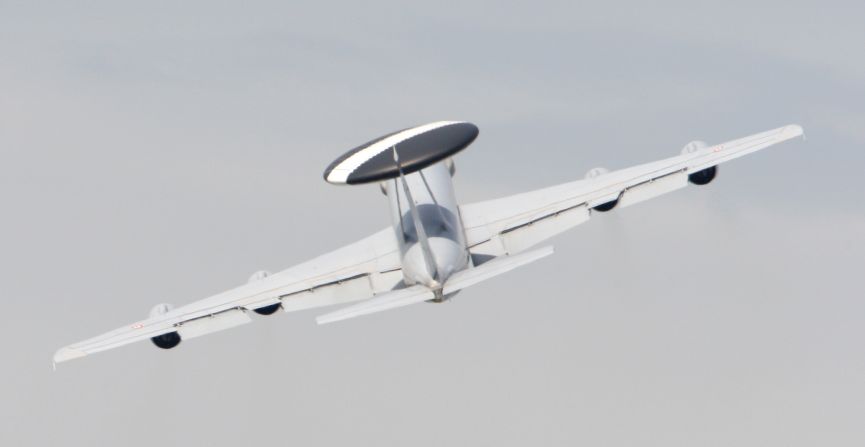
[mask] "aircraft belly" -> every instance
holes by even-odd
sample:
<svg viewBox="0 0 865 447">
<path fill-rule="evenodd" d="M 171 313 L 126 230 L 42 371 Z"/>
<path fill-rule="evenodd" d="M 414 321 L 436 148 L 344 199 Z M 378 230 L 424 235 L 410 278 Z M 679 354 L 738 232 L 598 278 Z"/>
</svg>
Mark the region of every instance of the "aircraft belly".
<svg viewBox="0 0 865 447">
<path fill-rule="evenodd" d="M 468 261 L 465 248 L 451 239 L 436 237 L 429 239 L 430 250 L 433 257 L 435 272 L 430 272 L 420 243 L 411 245 L 406 251 L 403 257 L 403 273 L 408 284 L 415 284 L 419 283 L 434 288 L 438 288 L 454 273 L 467 267 Z"/>
<path fill-rule="evenodd" d="M 453 273 L 468 266 L 467 246 L 450 173 L 443 162 L 403 177 L 414 203 L 409 203 L 409 196 L 405 194 L 401 180 L 396 179 L 386 182 L 383 186 L 391 205 L 393 224 L 401 248 L 404 280 L 407 285 L 423 284 L 436 289 Z M 429 253 L 424 252 L 423 235 L 428 242 Z M 423 230 L 419 235 L 418 226 Z M 415 222 L 415 218 L 419 219 L 419 225 Z"/>
</svg>

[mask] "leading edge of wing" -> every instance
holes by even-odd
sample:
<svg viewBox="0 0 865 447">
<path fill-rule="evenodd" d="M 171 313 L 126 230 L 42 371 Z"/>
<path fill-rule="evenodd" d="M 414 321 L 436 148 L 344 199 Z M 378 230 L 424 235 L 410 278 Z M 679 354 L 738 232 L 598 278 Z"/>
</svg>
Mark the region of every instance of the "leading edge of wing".
<svg viewBox="0 0 865 447">
<path fill-rule="evenodd" d="M 737 158 L 804 134 L 802 126 L 791 124 L 688 153 L 611 172 L 591 178 L 583 179 L 504 197 L 462 205 L 460 210 L 470 247 L 483 243 L 507 231 L 551 216 L 555 216 L 562 211 L 581 208 L 590 209 L 595 206 L 617 199 L 632 189 L 640 187 L 661 178 L 675 174 L 685 179 L 685 183 L 668 189 L 674 190 L 687 184 L 687 175 Z M 588 219 L 578 219 L 576 224 Z"/>
<path fill-rule="evenodd" d="M 195 321 L 200 322 L 210 319 L 216 320 L 231 313 L 245 313 L 264 305 L 283 302 L 287 299 L 292 299 L 291 305 L 284 306 L 284 310 L 298 310 L 335 304 L 349 300 L 334 299 L 334 293 L 312 293 L 322 287 L 330 289 L 354 282 L 358 279 L 370 275 L 381 276 L 382 272 L 398 272 L 401 267 L 397 243 L 392 229 L 386 228 L 366 238 L 280 272 L 172 310 L 61 348 L 54 355 L 55 363 L 63 362 L 175 331 L 180 331 L 184 324 Z M 391 284 L 369 279 L 368 283 L 383 283 L 375 286 L 387 287 Z M 303 305 L 294 305 L 298 298 Z M 371 294 L 357 299 L 368 298 Z"/>
</svg>

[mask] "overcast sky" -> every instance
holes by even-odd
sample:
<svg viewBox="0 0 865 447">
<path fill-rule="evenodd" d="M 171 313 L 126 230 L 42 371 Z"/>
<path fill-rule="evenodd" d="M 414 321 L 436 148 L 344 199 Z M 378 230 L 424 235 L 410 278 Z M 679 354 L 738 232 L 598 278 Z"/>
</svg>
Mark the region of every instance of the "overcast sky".
<svg viewBox="0 0 865 447">
<path fill-rule="evenodd" d="M 406 446 L 478 445 L 713 446 L 861 446 L 865 441 L 865 298 L 863 294 L 865 247 L 865 6 L 864 2 L 649 2 L 615 6 L 610 2 L 361 2 L 305 4 L 275 1 L 99 1 L 0 1 L 0 292 L 5 318 L 0 330 L 5 346 L 0 378 L 0 444 L 7 446 L 299 445 Z M 803 125 L 808 136 L 726 164 L 711 186 L 684 190 L 638 206 L 603 215 L 554 240 L 556 255 L 468 290 L 446 305 L 421 305 L 318 328 L 313 319 L 321 310 L 255 319 L 257 323 L 188 342 L 169 352 L 144 342 L 51 369 L 51 355 L 62 346 L 143 318 L 156 303 L 185 304 L 242 283 L 256 269 L 280 270 L 388 226 L 387 205 L 376 187 L 336 187 L 321 181 L 323 167 L 345 150 L 393 130 L 442 119 L 471 120 L 482 130 L 475 144 L 456 158 L 458 199 L 469 202 L 573 180 L 598 165 L 614 169 L 675 155 L 692 139 L 716 143 L 794 122 Z"/>
</svg>

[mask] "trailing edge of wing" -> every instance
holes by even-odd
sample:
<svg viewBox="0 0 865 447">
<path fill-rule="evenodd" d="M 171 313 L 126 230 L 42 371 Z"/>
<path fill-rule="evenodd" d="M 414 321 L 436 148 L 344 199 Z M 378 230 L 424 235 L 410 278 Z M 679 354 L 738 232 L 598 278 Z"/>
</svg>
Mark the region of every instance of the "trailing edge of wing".
<svg viewBox="0 0 865 447">
<path fill-rule="evenodd" d="M 140 341 L 144 341 L 166 333 L 177 332 L 185 340 L 241 325 L 253 321 L 250 316 L 253 310 L 278 303 L 287 312 L 364 300 L 397 287 L 402 278 L 397 241 L 392 228 L 386 228 L 366 238 L 285 270 L 247 283 L 229 290 L 155 316 L 126 325 L 118 329 L 63 347 L 55 353 L 53 361 L 59 363 Z"/>
</svg>

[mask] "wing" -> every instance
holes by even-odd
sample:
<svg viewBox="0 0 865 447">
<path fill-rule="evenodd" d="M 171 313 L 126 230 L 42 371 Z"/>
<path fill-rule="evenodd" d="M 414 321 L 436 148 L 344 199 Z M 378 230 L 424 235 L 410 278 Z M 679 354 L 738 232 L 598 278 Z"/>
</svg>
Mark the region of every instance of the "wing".
<svg viewBox="0 0 865 447">
<path fill-rule="evenodd" d="M 690 176 L 728 161 L 770 146 L 803 135 L 803 130 L 798 124 L 783 127 L 713 146 L 698 148 L 678 156 L 560 185 L 498 199 L 465 205 L 460 208 L 469 246 L 476 265 L 498 256 L 519 252 L 588 220 L 593 208 L 605 205 L 629 206 L 687 186 Z"/>
<path fill-rule="evenodd" d="M 54 362 L 60 362 L 166 334 L 176 333 L 185 340 L 250 322 L 250 310 L 281 307 L 286 312 L 350 302 L 371 298 L 377 294 L 402 287 L 402 275 L 398 244 L 392 229 L 388 228 L 360 241 L 296 266 L 227 291 L 166 312 L 101 335 L 60 349 L 54 356 Z"/>
</svg>

